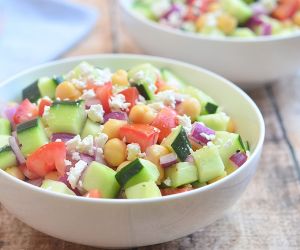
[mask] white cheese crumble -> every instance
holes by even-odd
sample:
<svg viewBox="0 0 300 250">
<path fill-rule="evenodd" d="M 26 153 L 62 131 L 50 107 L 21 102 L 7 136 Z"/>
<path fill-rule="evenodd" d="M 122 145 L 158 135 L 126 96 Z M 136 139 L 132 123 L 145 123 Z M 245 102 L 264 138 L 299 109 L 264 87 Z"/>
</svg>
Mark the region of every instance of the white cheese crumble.
<svg viewBox="0 0 300 250">
<path fill-rule="evenodd" d="M 104 113 L 103 106 L 101 104 L 97 104 L 95 105 L 91 105 L 89 109 L 88 111 L 87 109 L 87 114 L 89 118 L 90 119 L 95 122 L 99 122 L 102 123 L 103 121 L 103 116 L 105 112 Z"/>
<path fill-rule="evenodd" d="M 113 94 L 116 94 L 128 88 L 128 86 L 114 85 L 113 84 L 112 89 Z"/>
<path fill-rule="evenodd" d="M 215 134 L 207 134 L 203 132 L 199 134 L 201 135 L 199 136 L 201 136 L 210 141 L 215 139 Z"/>
<path fill-rule="evenodd" d="M 81 158 L 79 152 L 73 152 L 72 155 L 72 160 L 77 161 L 79 161 Z"/>
<path fill-rule="evenodd" d="M 67 174 L 68 175 L 68 179 L 67 179 L 73 189 L 77 188 L 76 187 L 80 177 L 85 168 L 87 167 L 87 163 L 81 160 L 77 162 L 73 168 L 72 166 Z"/>
<path fill-rule="evenodd" d="M 89 135 L 83 139 L 79 145 L 79 147 L 78 147 L 80 152 L 89 154 L 90 155 L 94 155 L 94 140 L 92 135 Z"/>
<path fill-rule="evenodd" d="M 182 21 L 181 16 L 181 14 L 179 12 L 175 11 L 173 11 L 168 17 L 168 21 L 169 25 L 171 25 L 173 27 L 178 27 L 180 26 Z"/>
<path fill-rule="evenodd" d="M 155 103 L 151 103 L 147 105 L 149 107 L 153 109 L 158 112 L 162 110 L 165 106 L 163 103 L 164 102 L 153 102 Z"/>
<path fill-rule="evenodd" d="M 246 155 L 249 159 L 250 155 L 250 151 L 248 150 L 246 150 Z"/>
<path fill-rule="evenodd" d="M 162 182 L 166 185 L 169 186 L 173 185 L 172 184 L 172 182 L 170 178 L 169 177 L 167 178 Z"/>
<path fill-rule="evenodd" d="M 156 17 L 159 17 L 163 15 L 170 9 L 171 5 L 169 0 L 162 0 L 160 1 L 155 1 L 151 6 L 152 14 L 153 12 Z"/>
<path fill-rule="evenodd" d="M 95 161 L 99 162 L 103 162 L 104 157 L 103 154 L 103 149 L 101 148 L 97 148 L 95 154 Z"/>
<path fill-rule="evenodd" d="M 127 145 L 127 160 L 130 161 L 131 161 L 139 157 L 141 157 L 141 149 L 139 144 L 135 143 L 132 143 Z"/>
<path fill-rule="evenodd" d="M 109 68 L 100 69 L 96 68 L 94 72 L 94 75 L 89 77 L 90 80 L 94 80 L 94 84 L 98 86 L 100 86 L 111 81 L 112 79 L 112 74 Z"/>
<path fill-rule="evenodd" d="M 214 146 L 214 142 L 213 144 L 210 140 L 207 144 L 207 147 L 211 147 Z"/>
<path fill-rule="evenodd" d="M 119 94 L 112 96 L 109 101 L 109 105 L 112 111 L 114 111 L 127 110 L 130 105 L 130 103 L 127 103 L 124 95 L 122 94 Z"/>
<path fill-rule="evenodd" d="M 60 139 L 56 139 L 55 142 L 62 142 L 62 140 Z"/>
<path fill-rule="evenodd" d="M 177 93 L 173 90 L 165 90 L 167 91 L 163 91 L 156 94 L 155 98 L 158 102 L 159 101 L 163 102 L 166 106 L 171 106 L 169 107 L 175 108 L 176 104 L 176 101 L 181 101 L 187 97 L 183 94 Z"/>
<path fill-rule="evenodd" d="M 82 95 L 81 98 L 83 100 L 89 100 L 93 99 L 96 95 L 94 90 L 92 89 L 88 89 L 90 90 L 84 90 Z"/>
<path fill-rule="evenodd" d="M 184 114 L 183 116 L 177 115 L 177 119 L 180 125 L 182 125 L 187 134 L 189 134 L 190 133 L 192 129 L 192 125 L 190 117 Z"/>
<path fill-rule="evenodd" d="M 104 133 L 100 133 L 95 137 L 94 142 L 95 140 L 95 146 L 98 148 L 103 148 L 108 139 L 108 135 Z"/>
<path fill-rule="evenodd" d="M 43 115 L 43 119 L 45 119 L 47 121 L 49 117 L 50 111 L 50 106 L 45 106 L 44 109 Z"/>
<path fill-rule="evenodd" d="M 74 79 L 76 78 L 72 79 L 69 81 L 77 87 L 77 88 L 81 89 L 85 87 L 86 87 L 86 81 L 81 79 Z"/>
<path fill-rule="evenodd" d="M 68 160 L 64 160 L 65 165 L 67 166 L 71 166 L 72 164 L 72 162 Z"/>
<path fill-rule="evenodd" d="M 79 145 L 80 145 L 81 141 L 81 139 L 79 135 L 76 136 L 70 140 L 66 142 L 66 147 L 68 152 L 76 152 Z"/>
</svg>

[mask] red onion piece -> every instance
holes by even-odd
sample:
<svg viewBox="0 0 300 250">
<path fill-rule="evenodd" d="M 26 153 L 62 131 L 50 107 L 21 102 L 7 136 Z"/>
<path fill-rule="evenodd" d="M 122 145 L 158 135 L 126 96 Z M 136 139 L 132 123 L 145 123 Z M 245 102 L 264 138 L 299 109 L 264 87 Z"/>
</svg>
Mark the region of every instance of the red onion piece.
<svg viewBox="0 0 300 250">
<path fill-rule="evenodd" d="M 94 98 L 93 99 L 89 99 L 85 101 L 85 105 L 86 109 L 88 109 L 93 105 L 101 104 L 100 103 L 100 101 L 98 99 Z"/>
<path fill-rule="evenodd" d="M 74 138 L 75 136 L 74 134 L 64 133 L 54 133 L 53 135 L 52 133 L 51 140 L 53 142 L 55 142 L 57 140 L 61 140 L 62 142 L 66 142 Z"/>
<path fill-rule="evenodd" d="M 93 156 L 87 155 L 89 154 L 80 153 L 80 157 L 82 161 L 85 161 L 88 165 L 93 161 L 95 161 L 95 157 Z"/>
<path fill-rule="evenodd" d="M 234 154 L 229 158 L 230 160 L 237 168 L 241 166 L 247 161 L 247 157 L 246 153 L 242 152 L 238 152 Z"/>
<path fill-rule="evenodd" d="M 174 153 L 171 153 L 160 157 L 160 165 L 164 168 L 170 167 L 171 166 L 177 163 L 178 162 L 177 157 L 178 156 Z"/>
<path fill-rule="evenodd" d="M 259 2 L 256 2 L 252 4 L 251 7 L 253 14 L 253 16 L 263 15 L 267 15 L 269 14 L 266 8 Z"/>
<path fill-rule="evenodd" d="M 266 36 L 271 35 L 272 33 L 272 28 L 271 24 L 267 23 L 264 22 L 261 26 L 261 35 Z"/>
<path fill-rule="evenodd" d="M 194 162 L 195 164 L 194 159 L 192 155 L 190 155 L 186 158 L 185 162 L 188 162 L 194 164 Z"/>
<path fill-rule="evenodd" d="M 39 179 L 29 180 L 27 182 L 35 186 L 40 187 L 42 185 L 43 179 L 41 178 L 37 178 Z"/>
<path fill-rule="evenodd" d="M 172 4 L 172 5 L 167 12 L 164 13 L 161 18 L 166 19 L 168 19 L 171 14 L 175 12 L 180 12 L 180 10 L 179 6 L 175 5 L 177 4 Z"/>
<path fill-rule="evenodd" d="M 66 173 L 64 176 L 60 177 L 58 181 L 59 181 L 67 185 L 68 188 L 73 191 L 76 195 L 81 196 L 81 194 L 79 190 L 77 188 L 73 189 L 70 184 L 68 180 L 68 176 Z"/>
<path fill-rule="evenodd" d="M 23 155 L 15 138 L 16 137 L 10 136 L 9 139 L 9 143 L 19 163 L 19 164 L 23 164 L 26 163 L 25 157 Z"/>
<path fill-rule="evenodd" d="M 201 123 L 199 122 L 195 122 L 193 125 L 191 133 L 190 138 L 196 142 L 201 144 L 202 145 L 207 145 L 208 142 L 211 141 L 210 136 L 215 135 L 215 131 L 205 126 Z"/>
<path fill-rule="evenodd" d="M 18 107 L 18 104 L 16 103 L 11 103 L 13 104 L 8 104 L 4 109 L 1 114 L 2 116 L 7 118 L 11 123 L 15 123 L 13 122 L 13 118 L 15 114 Z"/>
<path fill-rule="evenodd" d="M 247 21 L 246 26 L 249 27 L 251 29 L 256 28 L 254 27 L 259 26 L 263 24 L 264 22 L 261 18 L 261 16 L 259 15 L 254 15 Z"/>
<path fill-rule="evenodd" d="M 112 112 L 104 115 L 104 123 L 106 123 L 109 119 L 124 120 L 128 120 L 128 117 L 126 113 L 125 112 L 117 111 L 116 112 Z"/>
</svg>

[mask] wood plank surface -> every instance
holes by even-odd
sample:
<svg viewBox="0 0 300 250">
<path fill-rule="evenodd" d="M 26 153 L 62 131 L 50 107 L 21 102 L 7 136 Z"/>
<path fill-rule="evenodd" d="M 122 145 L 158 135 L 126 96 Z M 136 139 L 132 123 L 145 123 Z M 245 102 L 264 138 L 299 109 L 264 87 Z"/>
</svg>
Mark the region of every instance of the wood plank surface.
<svg viewBox="0 0 300 250">
<path fill-rule="evenodd" d="M 261 162 L 255 177 L 242 197 L 225 217 L 205 228 L 187 237 L 163 244 L 140 248 L 141 249 L 166 250 L 185 249 L 250 249 L 272 249 L 279 250 L 300 249 L 300 170 L 299 166 L 300 152 L 300 74 L 267 86 L 249 92 L 263 113 L 266 125 L 266 139 Z M 65 56 L 70 56 L 108 52 L 126 52 L 137 53 L 141 52 L 130 38 L 121 24 L 115 2 L 110 0 L 75 0 L 87 5 L 94 6 L 101 11 L 101 18 L 97 25 L 89 36 Z M 69 243 L 47 236 L 32 229 L 16 219 L 0 206 L 0 250 L 39 249 L 48 250 L 57 249 L 86 250 L 94 248 Z"/>
</svg>

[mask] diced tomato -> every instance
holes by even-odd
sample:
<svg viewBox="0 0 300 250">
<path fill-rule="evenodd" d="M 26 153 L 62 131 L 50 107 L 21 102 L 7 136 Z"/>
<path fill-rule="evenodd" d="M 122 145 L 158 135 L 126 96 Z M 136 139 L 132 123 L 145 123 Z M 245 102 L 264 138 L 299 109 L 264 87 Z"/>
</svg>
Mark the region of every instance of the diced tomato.
<svg viewBox="0 0 300 250">
<path fill-rule="evenodd" d="M 130 103 L 131 104 L 129 108 L 130 111 L 132 107 L 136 105 L 136 101 L 137 102 L 139 97 L 139 93 L 136 87 L 130 87 L 120 92 L 121 95 L 122 93 L 125 97 L 126 102 Z"/>
<path fill-rule="evenodd" d="M 110 111 L 109 100 L 112 95 L 112 83 L 107 83 L 106 85 L 100 86 L 96 88 L 96 95 L 97 99 L 99 99 L 102 105 L 105 112 L 105 113 L 109 113 Z"/>
<path fill-rule="evenodd" d="M 58 171 L 60 175 L 64 175 L 65 174 L 65 170 L 66 168 L 64 160 L 66 159 L 66 148 L 64 142 L 51 142 L 43 146 L 38 149 L 27 158 L 26 164 L 28 169 L 41 177 L 43 177 L 50 172 L 54 170 Z"/>
<path fill-rule="evenodd" d="M 100 198 L 102 197 L 100 193 L 97 189 L 94 189 L 90 190 L 86 195 L 85 193 L 84 197 L 91 198 Z"/>
<path fill-rule="evenodd" d="M 185 192 L 192 190 L 194 189 L 190 186 L 186 186 L 188 187 L 174 188 L 166 188 L 160 189 L 162 196 L 166 196 Z"/>
<path fill-rule="evenodd" d="M 41 99 L 40 103 L 39 104 L 39 116 L 43 116 L 45 106 L 51 106 L 52 102 L 51 100 L 47 99 Z"/>
<path fill-rule="evenodd" d="M 120 135 L 121 139 L 125 138 L 127 143 L 138 143 L 140 146 L 143 153 L 146 149 L 146 148 L 152 145 L 157 143 L 159 133 L 159 129 L 147 124 L 127 124 L 120 128 Z"/>
<path fill-rule="evenodd" d="M 160 111 L 154 120 L 151 125 L 159 129 L 160 131 L 158 141 L 159 143 L 166 137 L 171 133 L 172 128 L 174 128 L 178 125 L 177 118 L 176 120 L 177 113 L 173 110 L 171 108 L 165 107 Z"/>
<path fill-rule="evenodd" d="M 38 109 L 36 105 L 32 103 L 27 99 L 25 99 L 18 107 L 15 114 L 13 118 L 13 120 L 16 125 L 33 119 L 38 116 Z"/>
<path fill-rule="evenodd" d="M 20 170 L 23 172 L 24 176 L 31 180 L 34 180 L 40 178 L 40 176 L 35 173 L 31 171 L 27 168 L 26 164 L 23 164 L 19 166 Z"/>
<path fill-rule="evenodd" d="M 272 11 L 272 16 L 280 20 L 285 20 L 291 18 L 297 11 L 299 7 L 300 3 L 298 0 L 284 0 L 283 2 L 282 0 L 278 7 L 277 6 L 273 12 Z"/>
</svg>

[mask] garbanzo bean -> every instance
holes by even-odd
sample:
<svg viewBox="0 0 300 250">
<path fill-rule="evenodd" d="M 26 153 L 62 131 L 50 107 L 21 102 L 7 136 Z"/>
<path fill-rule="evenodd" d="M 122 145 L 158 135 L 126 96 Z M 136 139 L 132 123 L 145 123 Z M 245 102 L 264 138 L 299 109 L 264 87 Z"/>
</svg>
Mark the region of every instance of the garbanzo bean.
<svg viewBox="0 0 300 250">
<path fill-rule="evenodd" d="M 126 144 L 121 140 L 117 138 L 112 138 L 114 139 L 111 139 L 105 144 L 104 149 L 104 157 L 110 166 L 115 167 L 119 166 L 120 164 L 126 160 Z"/>
<path fill-rule="evenodd" d="M 57 181 L 59 178 L 59 173 L 57 171 L 53 171 L 49 173 L 45 176 L 45 180 L 46 179 Z"/>
<path fill-rule="evenodd" d="M 7 173 L 21 180 L 25 180 L 25 177 L 23 173 L 20 169 L 21 168 L 17 167 L 13 166 L 15 167 L 10 167 L 5 170 Z"/>
<path fill-rule="evenodd" d="M 112 84 L 122 86 L 129 86 L 128 75 L 128 73 L 124 70 L 119 70 L 115 72 L 112 76 Z"/>
<path fill-rule="evenodd" d="M 236 29 L 237 23 L 236 19 L 231 16 L 227 14 L 221 14 L 217 19 L 217 24 L 218 28 L 222 31 L 227 35 L 231 34 Z"/>
<path fill-rule="evenodd" d="M 74 100 L 78 99 L 81 95 L 81 93 L 72 83 L 65 81 L 57 86 L 56 91 L 56 97 L 61 99 L 62 100 L 68 99 L 70 100 Z"/>
<path fill-rule="evenodd" d="M 120 128 L 126 124 L 127 124 L 127 121 L 120 120 L 114 119 L 109 119 L 103 126 L 103 133 L 107 134 L 109 139 L 115 138 L 119 138 L 119 132 Z"/>
<path fill-rule="evenodd" d="M 155 118 L 157 114 L 156 113 L 153 109 L 148 106 L 143 104 L 138 104 L 140 105 L 135 105 L 131 110 L 129 114 L 129 118 L 133 123 L 150 124 Z"/>
<path fill-rule="evenodd" d="M 195 121 L 198 115 L 200 114 L 201 110 L 201 106 L 198 100 L 194 98 L 186 98 L 188 99 L 184 99 L 181 103 L 177 105 L 176 110 L 180 115 L 184 115 L 184 114 L 190 117 L 191 119 L 191 121 Z"/>
<path fill-rule="evenodd" d="M 128 165 L 131 161 L 126 161 L 122 162 L 117 168 L 116 171 L 118 172 L 119 171 L 124 167 Z"/>
</svg>

